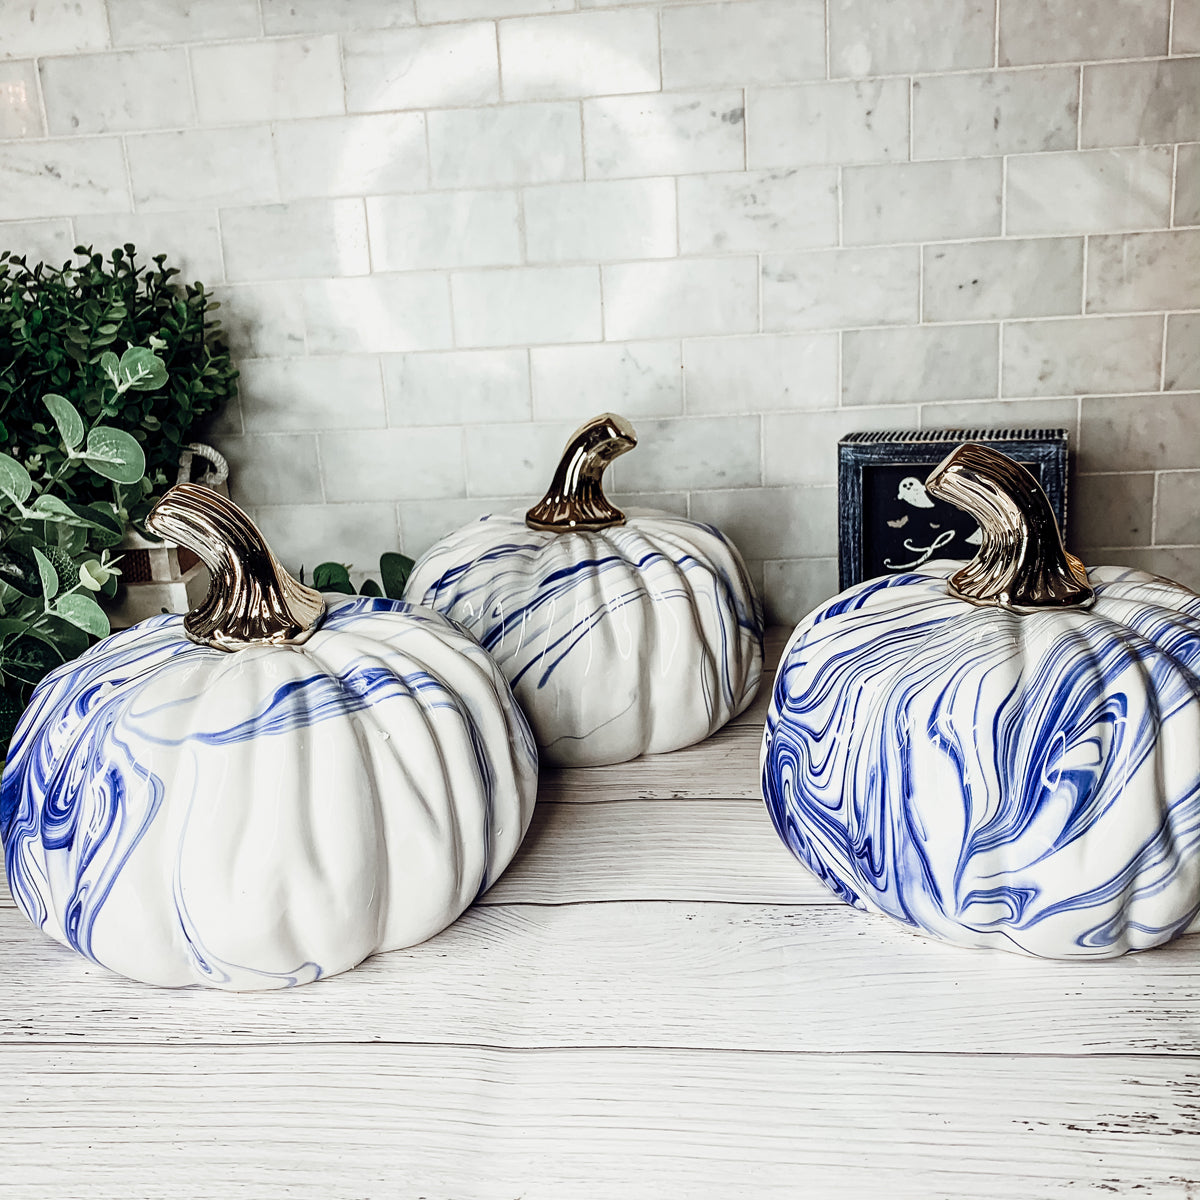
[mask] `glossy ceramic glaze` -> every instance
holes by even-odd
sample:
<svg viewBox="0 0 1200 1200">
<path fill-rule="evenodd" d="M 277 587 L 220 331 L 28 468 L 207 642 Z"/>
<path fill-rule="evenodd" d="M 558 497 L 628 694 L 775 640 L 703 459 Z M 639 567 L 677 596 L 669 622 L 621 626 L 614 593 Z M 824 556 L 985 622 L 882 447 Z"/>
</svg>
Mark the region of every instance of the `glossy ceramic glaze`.
<svg viewBox="0 0 1200 1200">
<path fill-rule="evenodd" d="M 1171 581 L 1107 566 L 1087 572 L 1096 597 L 1091 607 L 1025 613 L 972 605 L 949 594 L 947 581 L 962 563 L 934 563 L 917 573 L 872 580 L 851 588 L 814 611 L 795 631 L 778 668 L 762 750 L 762 786 L 770 816 L 785 843 L 838 897 L 858 907 L 887 914 L 915 930 L 964 946 L 990 946 L 1059 958 L 1104 958 L 1161 944 L 1195 927 L 1200 906 L 1200 597 Z"/>
<path fill-rule="evenodd" d="M 162 616 L 112 636 L 44 679 L 15 733 L 0 792 L 0 828 L 12 895 L 34 924 L 93 960 L 134 979 L 170 986 L 198 983 L 237 991 L 285 987 L 347 970 L 369 955 L 421 942 L 451 923 L 511 860 L 529 823 L 536 791 L 537 751 L 507 683 L 476 641 L 442 617 L 396 600 L 327 597 L 328 611 L 302 646 L 250 646 L 233 653 L 189 641 L 180 616 Z"/>
<path fill-rule="evenodd" d="M 749 704 L 758 688 L 762 662 L 762 611 L 737 549 L 715 528 L 651 510 L 631 510 L 621 523 L 591 532 L 530 529 L 521 512 L 488 516 L 445 537 L 416 564 L 406 589 L 406 598 L 446 613 L 469 628 L 498 662 L 530 720 L 545 762 L 568 765 L 596 765 L 679 748 L 707 737 Z"/>
</svg>

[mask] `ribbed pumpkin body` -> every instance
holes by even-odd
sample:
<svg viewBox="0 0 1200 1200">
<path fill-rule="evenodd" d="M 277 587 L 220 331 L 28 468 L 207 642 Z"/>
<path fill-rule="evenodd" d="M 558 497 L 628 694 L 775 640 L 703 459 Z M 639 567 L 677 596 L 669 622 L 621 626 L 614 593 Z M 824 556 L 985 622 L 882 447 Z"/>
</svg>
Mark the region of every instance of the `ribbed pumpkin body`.
<svg viewBox="0 0 1200 1200">
<path fill-rule="evenodd" d="M 815 611 L 796 629 L 779 666 L 763 744 L 762 778 L 765 801 L 780 836 L 838 897 L 861 908 L 884 913 L 914 929 L 963 946 L 990 946 L 1057 958 L 1105 958 L 1158 945 L 1195 927 L 1200 909 L 1200 597 L 1178 585 L 1137 572 L 1101 567 L 1088 572 L 1097 595 L 1093 608 L 1021 614 L 966 603 L 947 594 L 945 578 L 962 564 L 934 564 L 917 573 L 875 580 L 851 588 Z"/>
<path fill-rule="evenodd" d="M 506 682 L 474 640 L 436 614 L 394 601 L 365 598 L 332 603 L 319 629 L 301 646 L 247 648 L 231 654 L 187 641 L 180 616 L 158 617 L 107 639 L 42 682 L 15 734 L 0 793 L 0 827 L 12 895 L 36 926 L 101 964 L 134 979 L 170 986 L 198 983 L 238 990 L 278 988 L 345 971 L 373 953 L 419 943 L 452 922 L 508 865 L 529 823 L 536 791 L 537 752 Z"/>
<path fill-rule="evenodd" d="M 488 516 L 444 538 L 416 563 L 405 597 L 445 613 L 469 628 L 498 662 L 528 716 L 545 762 L 593 766 L 676 749 L 706 738 L 745 707 L 758 689 L 762 659 L 762 612 L 737 549 L 715 529 L 663 513 L 632 510 L 626 523 L 594 532 L 558 533 L 528 529 L 520 514 Z"/>
</svg>

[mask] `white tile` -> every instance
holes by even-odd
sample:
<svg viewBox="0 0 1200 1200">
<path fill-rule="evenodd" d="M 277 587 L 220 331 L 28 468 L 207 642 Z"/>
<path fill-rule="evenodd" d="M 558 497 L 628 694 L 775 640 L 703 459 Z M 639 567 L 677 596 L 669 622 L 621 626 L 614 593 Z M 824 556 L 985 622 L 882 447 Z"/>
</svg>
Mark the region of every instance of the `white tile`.
<svg viewBox="0 0 1200 1200">
<path fill-rule="evenodd" d="M 1171 53 L 1178 55 L 1200 53 L 1200 0 L 1174 0 L 1172 22 L 1172 38 Z"/>
<path fill-rule="evenodd" d="M 747 96 L 748 163 L 754 167 L 907 160 L 909 147 L 909 87 L 907 79 L 873 79 L 819 83 L 787 88 L 749 89 Z"/>
<path fill-rule="evenodd" d="M 104 0 L 23 0 L 0 4 L 0 58 L 19 58 L 76 53 L 106 49 L 109 44 L 108 28 Z"/>
<path fill-rule="evenodd" d="M 1180 145 L 1177 150 L 1176 176 L 1173 221 L 1174 226 L 1200 225 L 1200 144 Z"/>
<path fill-rule="evenodd" d="M 1152 539 L 1155 481 L 1153 473 L 1089 475 L 1077 472 L 1072 482 L 1069 512 L 1069 544 L 1081 546 L 1124 546 L 1147 545 Z"/>
<path fill-rule="evenodd" d="M 326 33 L 345 33 L 396 28 L 416 24 L 416 14 L 413 0 L 261 0 L 264 32 L 268 35 Z"/>
<path fill-rule="evenodd" d="M 0 223 L 0 249 L 25 256 L 30 267 L 41 261 L 58 266 L 73 258 L 73 248 L 77 243 L 72 231 L 70 220 L 66 218 L 10 222 Z"/>
<path fill-rule="evenodd" d="M 825 77 L 824 0 L 740 0 L 736 3 L 708 4 L 662 10 L 663 86 L 669 89 L 729 85 L 761 85 Z"/>
<path fill-rule="evenodd" d="M 255 521 L 273 551 L 287 569 L 297 575 L 303 570 L 306 581 L 311 583 L 313 569 L 320 563 L 331 561 L 348 566 L 354 580 L 366 575 L 379 582 L 379 558 L 382 553 L 395 551 L 400 543 L 394 504 L 385 502 L 367 503 L 260 505 L 254 510 Z"/>
<path fill-rule="evenodd" d="M 240 208 L 222 208 L 220 217 L 226 276 L 230 282 L 355 275 L 367 274 L 370 269 L 365 215 L 362 200 L 343 199 L 339 200 L 298 200 L 285 204 Z"/>
<path fill-rule="evenodd" d="M 757 260 L 751 257 L 738 257 L 621 264 L 603 267 L 605 340 L 653 338 L 748 332 L 758 328 L 758 281 Z"/>
<path fill-rule="evenodd" d="M 1131 62 L 1084 67 L 1082 94 L 1082 146 L 1113 146 L 1191 141 L 1200 141 L 1200 57 L 1154 62 Z"/>
<path fill-rule="evenodd" d="M 761 484 L 761 437 L 760 418 L 752 415 L 728 415 L 641 420 L 637 423 L 638 447 L 615 462 L 610 470 L 613 491 L 659 491 L 756 487 Z"/>
<path fill-rule="evenodd" d="M 343 44 L 347 105 L 350 111 L 360 112 L 493 103 L 499 99 L 498 71 L 495 26 L 489 22 L 345 34 Z"/>
<path fill-rule="evenodd" d="M 293 283 L 225 285 L 216 291 L 222 306 L 220 313 L 229 347 L 235 361 L 243 358 L 300 355 L 305 353 L 304 299 L 300 289 Z"/>
<path fill-rule="evenodd" d="M 918 411 L 916 407 L 896 405 L 878 408 L 835 409 L 827 411 L 767 414 L 763 418 L 764 484 L 768 486 L 828 485 L 837 483 L 839 439 L 849 433 L 867 430 L 916 429 Z"/>
<path fill-rule="evenodd" d="M 999 154 L 1074 149 L 1077 141 L 1079 76 L 1077 67 L 1062 67 L 1030 70 L 994 71 L 919 78 L 913 81 L 913 158 L 979 157 Z"/>
<path fill-rule="evenodd" d="M 838 404 L 838 335 L 834 332 L 803 335 L 757 335 L 684 341 L 683 354 L 687 412 L 692 413 L 736 413 L 828 408 Z"/>
<path fill-rule="evenodd" d="M 522 261 L 517 197 L 514 191 L 455 191 L 403 196 L 376 196 L 367 198 L 367 214 L 370 232 L 371 258 L 375 270 L 383 271 L 513 264 Z"/>
<path fill-rule="evenodd" d="M 232 206 L 275 202 L 280 198 L 268 126 L 129 135 L 125 139 L 135 202 L 139 210 L 175 211 L 183 205 L 193 207 L 207 203 Z"/>
<path fill-rule="evenodd" d="M 1165 390 L 1177 390 L 1200 391 L 1200 313 L 1172 314 L 1167 319 L 1166 358 L 1163 385 Z"/>
<path fill-rule="evenodd" d="M 1002 65 L 1147 57 L 1166 54 L 1170 0 L 1107 0 L 1101 11 L 1075 0 L 999 0 L 999 60 Z"/>
<path fill-rule="evenodd" d="M 588 181 L 528 188 L 523 195 L 526 253 L 530 262 L 602 261 L 631 258 L 655 258 L 675 255 L 677 246 L 675 179 L 647 179 L 641 180 Z"/>
<path fill-rule="evenodd" d="M 35 66 L 32 60 L 6 62 L 0 60 L 0 138 L 41 137 L 45 133 L 38 96 Z"/>
<path fill-rule="evenodd" d="M 464 435 L 467 486 L 471 495 L 513 498 L 502 502 L 503 511 L 532 496 L 535 500 L 545 494 L 568 439 L 575 426 L 568 422 L 548 423 L 538 422 L 506 425 L 474 425 L 466 427 Z"/>
<path fill-rule="evenodd" d="M 530 14 L 571 11 L 575 6 L 574 0 L 417 0 L 417 14 L 420 21 L 427 24 L 483 18 L 497 18 Z"/>
<path fill-rule="evenodd" d="M 764 563 L 763 600 L 768 622 L 794 625 L 820 605 L 838 593 L 838 560 L 833 557 L 770 561 Z"/>
<path fill-rule="evenodd" d="M 833 167 L 742 172 L 683 177 L 679 181 L 680 250 L 685 254 L 738 251 L 783 250 L 836 245 L 838 238 L 837 172 Z"/>
<path fill-rule="evenodd" d="M 744 107 L 742 91 L 728 90 L 585 100 L 583 106 L 587 173 L 589 177 L 646 176 L 743 169 L 744 163 Z"/>
<path fill-rule="evenodd" d="M 148 261 L 156 254 L 167 253 L 166 267 L 178 267 L 180 274 L 175 281 L 202 281 L 209 286 L 220 283 L 225 278 L 215 211 L 207 209 L 174 212 L 79 216 L 75 220 L 75 238 L 77 243 L 93 246 L 106 253 L 130 241 L 137 247 L 139 260 Z"/>
<path fill-rule="evenodd" d="M 856 76 L 956 70 L 987 66 L 993 62 L 994 32 L 994 0 L 945 0 L 941 3 L 922 0 L 828 0 L 830 66 L 832 76 Z"/>
<path fill-rule="evenodd" d="M 281 198 L 366 195 L 419 191 L 427 186 L 429 176 L 424 114 L 414 112 L 359 115 L 279 122 L 273 130 Z"/>
<path fill-rule="evenodd" d="M 340 114 L 345 110 L 338 40 L 334 35 L 300 39 L 286 39 L 195 47 L 190 51 L 198 117 L 202 124 L 228 124 L 287 118 L 313 117 Z"/>
<path fill-rule="evenodd" d="M 576 103 L 557 102 L 432 112 L 427 115 L 432 177 L 435 187 L 502 186 L 525 183 L 555 182 L 583 178 L 580 109 Z"/>
<path fill-rule="evenodd" d="M 1087 312 L 1145 311 L 1163 309 L 1184 309 L 1200 307 L 1200 230 L 1178 230 L 1164 233 L 1119 234 L 1089 237 L 1085 306 Z"/>
<path fill-rule="evenodd" d="M 596 413 L 611 410 L 630 418 L 672 415 L 682 412 L 683 400 L 680 344 L 674 341 L 533 348 L 531 358 L 534 415 L 538 420 L 574 421 L 577 425 Z"/>
<path fill-rule="evenodd" d="M 305 504 L 322 501 L 322 490 L 316 436 L 309 434 L 264 434 L 224 437 L 214 440 L 214 445 L 228 460 L 230 470 L 229 483 L 232 499 L 243 507 L 261 504 Z"/>
<path fill-rule="evenodd" d="M 589 341 L 599 340 L 601 331 L 600 287 L 599 272 L 595 267 L 540 267 L 454 273 L 451 280 L 457 343 L 463 347 L 519 345 L 530 343 Z"/>
<path fill-rule="evenodd" d="M 783 557 L 836 555 L 838 548 L 837 488 L 833 486 L 801 486 L 797 487 L 749 488 L 693 492 L 691 502 L 691 519 L 714 525 L 730 538 L 745 558 L 764 559 Z"/>
<path fill-rule="evenodd" d="M 1200 420 L 1200 393 L 1174 393 L 1135 395 L 1087 396 L 1081 402 L 1082 417 L 1078 455 L 1078 469 L 1089 472 L 1189 469 L 1195 466 L 1195 431 Z"/>
<path fill-rule="evenodd" d="M 943 321 L 1079 314 L 1083 277 L 1083 238 L 1009 239 L 924 246 L 922 318 L 926 321 Z"/>
<path fill-rule="evenodd" d="M 127 212 L 131 207 L 119 137 L 61 139 L 50 142 L 12 142 L 4 146 L 0 159 L 0 221 L 86 213 Z"/>
<path fill-rule="evenodd" d="M 506 513 L 518 508 L 523 512 L 533 505 L 541 496 L 540 492 L 523 496 L 450 498 L 434 500 L 407 500 L 398 502 L 396 506 L 401 532 L 401 547 L 404 553 L 415 558 L 420 556 L 441 538 L 465 525 L 474 523 L 483 515 L 494 513 Z"/>
<path fill-rule="evenodd" d="M 447 348 L 453 343 L 446 276 L 427 272 L 306 282 L 301 288 L 308 352 L 320 354 L 393 352 Z"/>
<path fill-rule="evenodd" d="M 1168 545 L 1194 542 L 1197 536 L 1196 515 L 1200 510 L 1200 471 L 1196 470 L 1162 472 L 1158 476 L 1154 537 L 1155 543 Z"/>
<path fill-rule="evenodd" d="M 998 326 L 992 323 L 846 331 L 842 340 L 842 404 L 849 406 L 874 405 L 996 397 L 999 392 Z"/>
<path fill-rule="evenodd" d="M 790 254 L 768 254 L 762 260 L 763 328 L 769 330 L 828 329 L 846 326 L 915 323 L 919 320 L 920 278 L 920 250 L 916 246 L 842 249 Z"/>
<path fill-rule="evenodd" d="M 920 423 L 923 429 L 1065 428 L 1073 445 L 1078 440 L 1078 400 L 1072 397 L 943 402 L 921 405 Z"/>
<path fill-rule="evenodd" d="M 982 159 L 847 167 L 843 172 L 843 239 L 846 244 L 883 243 L 982 237 L 1001 233 L 1001 159 Z"/>
<path fill-rule="evenodd" d="M 257 0 L 206 0 L 202 3 L 181 3 L 177 0 L 107 0 L 108 18 L 114 46 L 166 44 L 234 38 L 255 38 L 260 32 Z"/>
<path fill-rule="evenodd" d="M 1006 323 L 1003 336 L 1002 395 L 1010 396 L 1070 395 L 1085 393 L 1115 393 L 1154 390 L 1158 389 L 1164 321 L 1158 316 L 1082 318 Z"/>
<path fill-rule="evenodd" d="M 386 421 L 379 361 L 374 356 L 311 357 L 240 361 L 238 388 L 244 426 L 247 433 L 313 431 L 332 429 L 382 428 Z"/>
<path fill-rule="evenodd" d="M 532 17 L 502 21 L 498 27 L 503 93 L 505 100 L 552 99 L 656 91 L 660 85 L 657 22 L 653 13 L 633 10 Z"/>
<path fill-rule="evenodd" d="M 182 49 L 146 50 L 42 59 L 40 66 L 42 85 L 50 133 L 56 135 L 176 128 L 194 124 L 186 55 Z"/>
<path fill-rule="evenodd" d="M 318 435 L 326 499 L 333 501 L 370 501 L 463 496 L 462 430 L 455 428 L 406 428 L 362 431 L 327 431 Z"/>
<path fill-rule="evenodd" d="M 521 348 L 385 356 L 382 363 L 390 426 L 433 425 L 465 425 L 486 421 L 528 421 L 531 417 L 530 378 L 527 352 Z"/>
<path fill-rule="evenodd" d="M 1169 147 L 1058 153 L 1012 157 L 1007 162 L 1006 229 L 1009 234 L 1109 232 L 1116 229 L 1158 227 L 1167 225 L 1170 202 L 1172 155 Z"/>
</svg>

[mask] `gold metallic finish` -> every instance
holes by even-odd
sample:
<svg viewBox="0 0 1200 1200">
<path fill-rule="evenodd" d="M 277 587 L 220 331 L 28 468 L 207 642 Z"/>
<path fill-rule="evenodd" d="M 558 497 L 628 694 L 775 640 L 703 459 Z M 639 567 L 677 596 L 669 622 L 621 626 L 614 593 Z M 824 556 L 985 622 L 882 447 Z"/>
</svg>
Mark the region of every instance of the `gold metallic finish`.
<svg viewBox="0 0 1200 1200">
<path fill-rule="evenodd" d="M 977 556 L 949 580 L 949 591 L 954 595 L 973 604 L 1003 607 L 1019 613 L 1087 606 L 1095 599 L 1083 562 L 1065 550 L 1049 500 L 1032 474 L 1004 453 L 973 443 L 964 443 L 953 451 L 926 479 L 926 491 L 963 509 L 979 522 L 982 540 Z"/>
<path fill-rule="evenodd" d="M 156 535 L 192 550 L 208 568 L 212 579 L 206 599 L 184 617 L 184 629 L 190 640 L 230 652 L 254 646 L 301 644 L 313 633 L 326 609 L 321 594 L 297 582 L 276 559 L 256 527 L 235 504 L 208 488 L 186 482 L 173 487 L 154 505 L 146 524 Z"/>
<path fill-rule="evenodd" d="M 635 430 L 625 418 L 611 413 L 605 413 L 587 422 L 574 433 L 568 442 L 545 497 L 526 513 L 526 524 L 533 529 L 555 532 L 588 531 L 624 524 L 626 516 L 607 499 L 602 489 L 602 475 L 610 462 L 637 445 Z"/>
</svg>

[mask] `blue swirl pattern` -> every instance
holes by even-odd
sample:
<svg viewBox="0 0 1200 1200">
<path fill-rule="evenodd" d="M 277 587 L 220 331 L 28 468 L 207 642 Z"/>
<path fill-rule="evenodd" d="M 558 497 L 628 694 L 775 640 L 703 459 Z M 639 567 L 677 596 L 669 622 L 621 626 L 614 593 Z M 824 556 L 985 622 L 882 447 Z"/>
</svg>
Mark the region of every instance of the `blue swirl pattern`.
<svg viewBox="0 0 1200 1200">
<path fill-rule="evenodd" d="M 761 675 L 763 620 L 761 607 L 737 550 L 717 529 L 660 512 L 630 510 L 626 524 L 594 532 L 552 533 L 527 528 L 522 513 L 487 516 L 445 537 L 417 562 L 406 588 L 406 598 L 445 613 L 470 629 L 497 661 L 527 713 L 545 761 L 569 765 L 597 765 L 680 748 L 709 736 L 752 701 Z"/>
<path fill-rule="evenodd" d="M 1136 572 L 1102 567 L 1088 572 L 1098 597 L 1093 609 L 1024 615 L 971 606 L 948 595 L 944 580 L 962 564 L 937 563 L 917 573 L 872 580 L 848 590 L 813 612 L 795 631 L 777 673 L 762 749 L 762 788 L 768 811 L 781 838 L 837 897 L 857 907 L 886 914 L 913 929 L 963 946 L 994 946 L 1049 958 L 1105 958 L 1158 945 L 1197 927 L 1200 910 L 1200 597 L 1175 583 Z"/>
<path fill-rule="evenodd" d="M 166 985 L 199 983 L 244 990 L 292 985 L 344 970 L 373 952 L 421 942 L 449 923 L 498 876 L 517 849 L 532 812 L 538 762 L 532 736 L 505 680 L 472 637 L 437 614 L 396 601 L 359 598 L 332 603 L 320 628 L 304 646 L 222 652 L 187 641 L 180 616 L 158 617 L 106 639 L 42 681 L 14 736 L 0 790 L 0 829 L 11 893 L 33 923 L 80 953 L 133 978 Z"/>
</svg>

